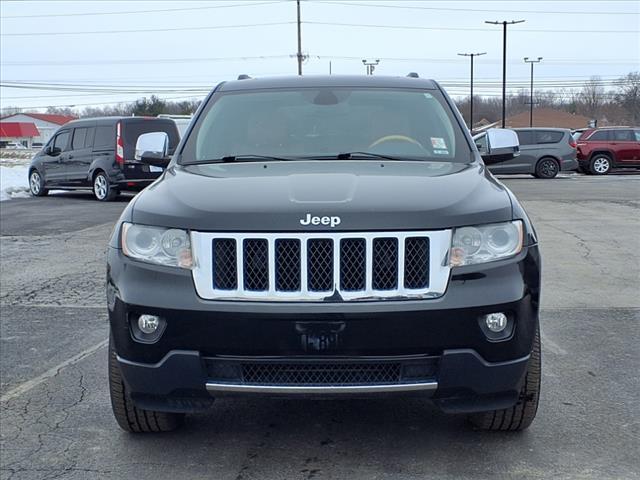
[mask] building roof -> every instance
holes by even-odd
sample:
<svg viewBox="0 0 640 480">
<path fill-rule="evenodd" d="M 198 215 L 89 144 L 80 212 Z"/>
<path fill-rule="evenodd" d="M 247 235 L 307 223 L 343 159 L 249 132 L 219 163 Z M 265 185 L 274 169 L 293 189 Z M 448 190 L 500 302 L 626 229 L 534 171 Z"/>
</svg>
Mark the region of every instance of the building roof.
<svg viewBox="0 0 640 480">
<path fill-rule="evenodd" d="M 72 120 L 74 120 L 78 117 L 66 115 L 52 114 L 28 113 L 24 113 L 18 113 L 6 116 L 1 118 L 0 120 L 4 120 L 8 118 L 12 117 L 16 115 L 23 115 L 31 117 L 39 120 L 48 122 L 53 123 L 59 125 L 63 125 Z"/>
<path fill-rule="evenodd" d="M 580 115 L 576 115 L 560 110 L 549 108 L 533 109 L 533 127 L 553 127 L 570 129 L 574 129 L 588 127 L 590 118 Z M 529 111 L 528 111 L 506 118 L 506 127 L 516 128 L 521 127 L 529 127 Z"/>
<path fill-rule="evenodd" d="M 36 137 L 40 135 L 40 133 L 34 123 L 18 122 L 0 122 L 0 137 Z"/>
</svg>

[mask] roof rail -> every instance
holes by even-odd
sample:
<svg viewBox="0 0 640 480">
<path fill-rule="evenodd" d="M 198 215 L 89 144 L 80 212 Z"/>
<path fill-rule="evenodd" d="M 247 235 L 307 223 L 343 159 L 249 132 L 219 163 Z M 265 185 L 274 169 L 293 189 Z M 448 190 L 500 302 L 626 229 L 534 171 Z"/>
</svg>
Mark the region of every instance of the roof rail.
<svg viewBox="0 0 640 480">
<path fill-rule="evenodd" d="M 412 78 L 419 78 L 419 77 L 418 73 L 414 72 L 411 72 L 406 75 L 406 76 Z"/>
<path fill-rule="evenodd" d="M 240 74 L 237 78 L 237 80 L 243 80 L 249 79 L 253 78 L 246 74 Z"/>
</svg>

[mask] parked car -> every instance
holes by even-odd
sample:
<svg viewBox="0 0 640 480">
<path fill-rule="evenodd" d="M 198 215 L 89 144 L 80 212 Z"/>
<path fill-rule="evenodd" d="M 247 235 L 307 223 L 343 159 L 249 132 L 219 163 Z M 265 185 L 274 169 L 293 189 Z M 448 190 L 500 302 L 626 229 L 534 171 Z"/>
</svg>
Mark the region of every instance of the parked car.
<svg viewBox="0 0 640 480">
<path fill-rule="evenodd" d="M 580 167 L 583 172 L 596 175 L 606 175 L 614 168 L 640 167 L 640 127 L 612 127 L 586 130 L 579 138 L 577 145 L 577 155 Z"/>
<path fill-rule="evenodd" d="M 514 130 L 518 136 L 520 147 L 520 154 L 511 159 L 489 165 L 490 171 L 495 174 L 531 174 L 538 178 L 552 179 L 561 171 L 569 171 L 578 169 L 578 163 L 576 159 L 576 143 L 568 129 L 550 128 L 515 128 Z M 476 144 L 482 146 L 484 142 L 484 134 L 474 136 Z"/>
<path fill-rule="evenodd" d="M 539 330 L 540 260 L 535 229 L 512 192 L 487 171 L 483 163 L 515 155 L 519 141 L 511 130 L 489 130 L 483 152 L 478 152 L 457 108 L 438 83 L 413 76 L 407 78 L 372 76 L 301 76 L 231 81 L 220 84 L 204 101 L 173 158 L 168 157 L 166 133 L 150 132 L 137 141 L 141 162 L 168 167 L 155 184 L 130 202 L 114 228 L 107 254 L 107 299 L 110 325 L 109 384 L 114 417 L 125 431 L 156 432 L 177 428 L 185 412 L 206 411 L 216 397 L 231 395 L 337 396 L 416 395 L 431 399 L 446 412 L 468 414 L 477 427 L 492 430 L 520 430 L 529 427 L 536 414 L 540 385 L 540 341 Z"/>
<path fill-rule="evenodd" d="M 113 200 L 121 190 L 140 190 L 154 181 L 162 173 L 162 168 L 148 165 L 135 159 L 135 146 L 139 136 L 147 132 L 160 131 L 167 134 L 168 151 L 174 151 L 180 138 L 176 125 L 172 120 L 149 117 L 105 117 L 71 121 L 60 128 L 32 160 L 29 170 L 29 182 L 31 194 L 35 196 L 45 196 L 50 188 L 65 190 L 92 189 L 97 200 L 104 201 Z"/>
<path fill-rule="evenodd" d="M 4 142 L 0 142 L 0 148 L 9 149 L 20 150 L 24 150 L 28 148 L 20 142 L 14 142 L 2 141 Z"/>
</svg>

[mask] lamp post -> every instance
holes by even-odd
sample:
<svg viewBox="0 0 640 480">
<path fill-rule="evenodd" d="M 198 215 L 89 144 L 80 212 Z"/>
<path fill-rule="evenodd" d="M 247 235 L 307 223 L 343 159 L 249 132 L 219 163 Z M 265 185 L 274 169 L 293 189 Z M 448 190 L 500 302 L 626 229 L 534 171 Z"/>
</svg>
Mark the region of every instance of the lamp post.
<svg viewBox="0 0 640 480">
<path fill-rule="evenodd" d="M 530 92 L 530 127 L 534 126 L 533 125 L 533 103 L 534 105 L 533 98 L 533 88 L 534 68 L 534 64 L 542 61 L 543 57 L 538 57 L 537 60 L 530 60 L 529 57 L 524 57 L 524 62 L 531 64 L 531 69 Z"/>
<path fill-rule="evenodd" d="M 480 53 L 458 53 L 459 57 L 460 56 L 470 57 L 470 67 L 471 71 L 470 76 L 470 111 L 469 126 L 469 130 L 472 131 L 473 125 L 473 93 L 474 71 L 474 57 L 484 55 L 487 53 L 485 51 Z"/>
<path fill-rule="evenodd" d="M 505 128 L 506 114 L 506 57 L 507 35 L 507 25 L 522 23 L 526 20 L 518 20 L 514 21 L 485 21 L 485 23 L 490 24 L 498 25 L 503 24 L 503 70 L 502 93 L 502 128 Z"/>
</svg>

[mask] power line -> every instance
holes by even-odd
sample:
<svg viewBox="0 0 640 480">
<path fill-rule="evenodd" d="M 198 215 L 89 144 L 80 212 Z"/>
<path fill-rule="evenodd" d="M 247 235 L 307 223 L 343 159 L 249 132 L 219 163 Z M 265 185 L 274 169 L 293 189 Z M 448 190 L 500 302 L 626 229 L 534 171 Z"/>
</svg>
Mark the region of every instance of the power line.
<svg viewBox="0 0 640 480">
<path fill-rule="evenodd" d="M 306 21 L 302 23 L 313 25 L 348 27 L 371 28 L 396 29 L 411 30 L 453 31 L 474 31 L 491 32 L 491 29 L 476 27 L 430 27 L 410 25 L 393 25 L 371 24 L 346 23 L 332 22 Z M 543 33 L 584 33 L 584 30 L 568 30 L 546 29 L 519 29 L 520 32 Z M 599 29 L 590 31 L 589 33 L 608 34 L 638 34 L 638 30 L 603 30 Z"/>
<path fill-rule="evenodd" d="M 40 32 L 2 33 L 0 36 L 8 37 L 25 36 L 49 36 L 72 35 L 82 35 L 133 33 L 146 33 L 176 31 L 186 31 L 215 30 L 244 28 L 280 26 L 294 24 L 297 22 L 276 22 L 256 24 L 225 25 L 213 26 L 197 26 L 169 28 L 139 29 L 135 30 L 114 30 L 92 31 L 78 31 Z"/>
<path fill-rule="evenodd" d="M 420 10 L 441 11 L 473 12 L 490 13 L 503 13 L 501 14 L 516 13 L 547 14 L 594 15 L 638 15 L 640 12 L 613 12 L 591 11 L 549 11 L 515 10 L 474 9 L 470 8 L 431 7 L 419 6 L 397 5 L 391 5 L 364 3 L 361 2 L 353 3 L 334 1 L 316 1 L 306 0 L 312 3 L 334 5 L 341 5 L 357 7 L 370 7 L 377 8 L 400 9 Z"/>
<path fill-rule="evenodd" d="M 45 66 L 100 65 L 108 65 L 149 64 L 172 63 L 209 62 L 214 62 L 260 60 L 281 59 L 290 58 L 290 54 L 281 54 L 279 55 L 238 56 L 236 57 L 210 57 L 188 58 L 156 59 L 149 59 L 103 60 L 84 60 L 52 61 L 47 60 L 25 61 L 2 62 L 2 66 Z"/>
<path fill-rule="evenodd" d="M 146 13 L 154 13 L 175 12 L 186 11 L 205 10 L 225 8 L 234 8 L 238 7 L 266 5 L 281 3 L 285 3 L 286 0 L 280 0 L 276 1 L 254 2 L 240 4 L 219 5 L 213 6 L 178 8 L 166 9 L 144 10 L 121 11 L 115 12 L 91 12 L 77 13 L 55 14 L 18 15 L 10 16 L 3 16 L 2 19 L 40 18 L 63 17 L 69 17 L 105 15 L 124 15 Z"/>
</svg>

